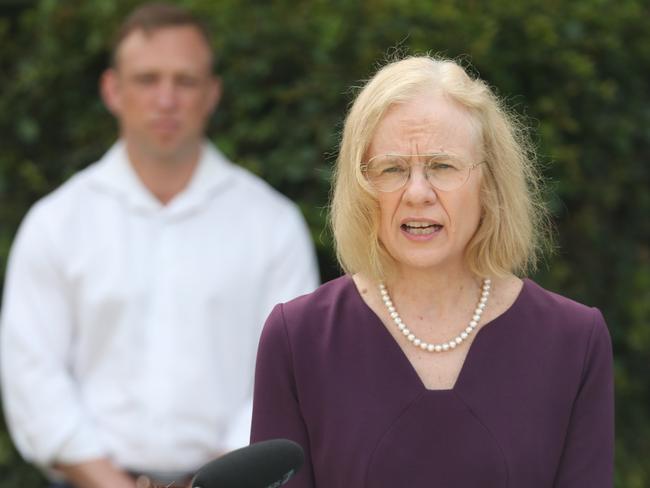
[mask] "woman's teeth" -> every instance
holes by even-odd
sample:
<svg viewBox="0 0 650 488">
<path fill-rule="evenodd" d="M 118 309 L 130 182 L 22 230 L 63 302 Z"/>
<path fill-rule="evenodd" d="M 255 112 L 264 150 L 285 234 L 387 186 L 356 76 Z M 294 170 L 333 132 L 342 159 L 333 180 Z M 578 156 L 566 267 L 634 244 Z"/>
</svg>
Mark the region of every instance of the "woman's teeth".
<svg viewBox="0 0 650 488">
<path fill-rule="evenodd" d="M 442 225 L 438 224 L 434 224 L 421 222 L 414 222 L 405 224 L 401 226 L 407 233 L 414 235 L 427 235 L 436 232 L 442 228 Z"/>
</svg>

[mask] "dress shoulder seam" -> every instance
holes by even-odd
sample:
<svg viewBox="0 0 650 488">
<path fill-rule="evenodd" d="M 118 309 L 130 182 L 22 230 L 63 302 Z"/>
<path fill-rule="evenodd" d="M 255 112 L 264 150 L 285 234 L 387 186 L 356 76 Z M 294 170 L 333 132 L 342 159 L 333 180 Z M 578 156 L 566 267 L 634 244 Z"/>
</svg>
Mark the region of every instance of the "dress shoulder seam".
<svg viewBox="0 0 650 488">
<path fill-rule="evenodd" d="M 496 446 L 497 446 L 502 457 L 505 470 L 506 474 L 506 487 L 510 486 L 510 473 L 509 466 L 507 460 L 508 459 L 502 446 L 498 439 L 494 433 L 476 413 L 473 408 L 469 405 L 458 391 L 454 390 L 455 395 L 463 405 L 467 408 L 470 413 L 476 420 L 485 430 L 493 440 Z"/>
<path fill-rule="evenodd" d="M 597 309 L 593 307 L 589 309 L 592 313 L 591 326 L 589 333 L 585 350 L 583 357 L 580 378 L 580 384 L 579 388 L 581 389 L 584 383 L 587 366 L 591 350 L 592 350 L 595 332 L 597 327 L 596 322 L 598 316 Z"/>
<path fill-rule="evenodd" d="M 365 471 L 363 482 L 363 486 L 367 487 L 369 473 L 373 458 L 382 441 L 388 432 L 390 432 L 393 427 L 418 400 L 424 396 L 425 392 L 421 392 L 410 401 L 404 407 L 383 432 L 376 441 L 368 458 L 368 462 Z"/>
</svg>

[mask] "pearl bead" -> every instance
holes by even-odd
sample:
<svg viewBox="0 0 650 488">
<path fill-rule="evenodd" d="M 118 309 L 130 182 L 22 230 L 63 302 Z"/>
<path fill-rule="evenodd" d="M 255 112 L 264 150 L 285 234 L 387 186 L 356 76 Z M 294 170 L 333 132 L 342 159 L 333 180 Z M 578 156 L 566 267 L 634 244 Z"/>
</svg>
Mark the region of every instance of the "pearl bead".
<svg viewBox="0 0 650 488">
<path fill-rule="evenodd" d="M 486 308 L 488 300 L 491 281 L 488 279 L 484 279 L 480 298 L 476 308 L 473 313 L 472 319 L 467 327 L 460 334 L 450 341 L 439 344 L 431 344 L 423 341 L 410 331 L 399 315 L 391 299 L 387 289 L 383 283 L 379 283 L 379 288 L 382 299 L 391 317 L 404 336 L 417 347 L 424 351 L 435 352 L 447 351 L 455 348 L 468 338 L 470 333 L 476 328 L 483 312 Z"/>
</svg>

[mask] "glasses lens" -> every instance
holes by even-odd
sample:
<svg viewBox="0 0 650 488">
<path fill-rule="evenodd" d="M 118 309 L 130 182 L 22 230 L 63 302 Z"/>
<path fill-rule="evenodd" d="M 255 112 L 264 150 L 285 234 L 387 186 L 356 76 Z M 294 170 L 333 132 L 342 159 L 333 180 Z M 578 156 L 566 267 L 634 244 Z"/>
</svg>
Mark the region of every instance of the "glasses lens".
<svg viewBox="0 0 650 488">
<path fill-rule="evenodd" d="M 454 190 L 462 186 L 466 181 L 470 170 L 469 166 L 453 156 L 443 154 L 430 157 L 425 166 L 427 178 L 431 185 L 438 189 L 445 191 L 449 191 Z"/>
<path fill-rule="evenodd" d="M 403 186 L 408 179 L 409 173 L 409 165 L 403 158 L 391 155 L 382 155 L 374 158 L 369 161 L 367 165 L 365 175 L 370 184 L 376 189 L 383 192 L 388 192 L 396 190 Z"/>
</svg>

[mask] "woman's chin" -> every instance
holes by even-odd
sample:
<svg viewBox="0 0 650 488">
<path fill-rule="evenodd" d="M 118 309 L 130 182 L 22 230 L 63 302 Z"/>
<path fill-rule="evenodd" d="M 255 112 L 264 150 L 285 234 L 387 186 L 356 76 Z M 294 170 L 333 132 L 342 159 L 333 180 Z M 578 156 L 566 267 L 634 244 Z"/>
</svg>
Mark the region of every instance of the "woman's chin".
<svg viewBox="0 0 650 488">
<path fill-rule="evenodd" d="M 396 259 L 396 264 L 401 273 L 412 273 L 433 272 L 438 271 L 452 267 L 456 264 L 458 264 L 458 260 L 454 260 L 447 256 L 433 255 L 435 256 L 428 255 L 430 256 L 409 256 L 408 258 Z"/>
</svg>

